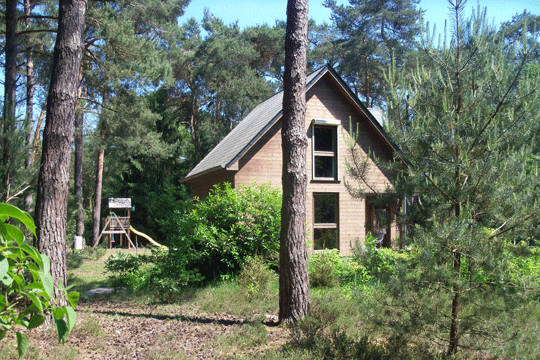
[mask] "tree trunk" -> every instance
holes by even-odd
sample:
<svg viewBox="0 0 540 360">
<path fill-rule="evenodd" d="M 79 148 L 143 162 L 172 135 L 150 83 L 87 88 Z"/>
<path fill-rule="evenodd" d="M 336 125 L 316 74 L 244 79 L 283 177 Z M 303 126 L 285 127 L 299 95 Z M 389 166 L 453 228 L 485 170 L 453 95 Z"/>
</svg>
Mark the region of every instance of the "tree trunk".
<svg viewBox="0 0 540 360">
<path fill-rule="evenodd" d="M 37 247 L 40 252 L 48 255 L 51 261 L 51 272 L 54 282 L 55 298 L 62 301 L 58 285 L 67 285 L 66 257 L 66 231 L 67 203 L 69 192 L 69 176 L 75 112 L 77 96 L 79 74 L 82 55 L 84 30 L 87 4 L 86 0 L 60 0 L 58 30 L 53 59 L 53 68 L 48 97 L 46 121 L 44 132 L 40 173 L 39 174 L 35 215 L 36 219 Z"/>
<path fill-rule="evenodd" d="M 95 247 L 98 245 L 98 241 L 100 233 L 101 206 L 102 184 L 103 171 L 104 157 L 104 151 L 103 144 L 101 144 L 98 153 L 96 168 L 95 200 L 93 211 L 93 218 L 92 241 L 92 246 Z M 102 136 L 102 143 L 103 141 L 103 134 Z"/>
<path fill-rule="evenodd" d="M 309 282 L 307 270 L 307 254 L 305 234 L 306 210 L 306 190 L 307 182 L 306 161 L 307 139 L 305 127 L 305 119 L 306 101 L 305 97 L 308 7 L 308 0 L 289 0 L 287 5 L 286 54 L 284 78 L 283 116 L 282 133 L 283 165 L 282 181 L 283 185 L 283 196 L 281 216 L 279 286 L 279 322 L 293 323 L 305 317 L 309 308 Z"/>
<path fill-rule="evenodd" d="M 84 232 L 84 218 L 83 195 L 83 126 L 84 116 L 83 109 L 79 106 L 77 109 L 75 119 L 75 154 L 74 175 L 75 199 L 77 207 L 76 226 L 76 236 L 83 236 Z M 79 80 L 79 88 L 78 92 L 79 96 L 82 95 L 82 70 L 81 68 Z"/>
<path fill-rule="evenodd" d="M 26 90 L 26 129 L 27 155 L 25 163 L 25 168 L 29 177 L 33 177 L 32 173 L 33 161 L 33 151 L 32 147 L 33 143 L 33 135 L 32 130 L 33 118 L 34 96 L 35 81 L 34 76 L 33 46 L 29 45 L 26 54 L 27 59 L 26 62 L 27 79 Z M 33 197 L 33 191 L 27 190 L 25 197 L 25 210 L 30 213 L 34 206 Z M 31 5 L 30 4 L 30 0 L 24 0 L 25 15 L 30 16 Z M 30 24 L 29 18 L 26 22 L 27 28 Z"/>
<path fill-rule="evenodd" d="M 2 128 L 0 133 L 2 137 L 2 166 L 0 166 L 0 170 L 3 192 L 3 201 L 9 200 L 10 184 L 10 179 L 12 168 L 12 146 L 11 141 L 15 127 L 16 88 L 17 64 L 16 65 L 17 47 L 17 23 L 16 8 L 17 4 L 16 0 L 6 0 L 6 10 L 5 17 L 6 27 L 4 52 L 5 50 L 5 69 L 3 123 Z"/>
<path fill-rule="evenodd" d="M 452 302 L 449 342 L 448 355 L 456 353 L 458 349 L 459 337 L 459 304 L 460 302 L 461 288 L 459 283 L 454 285 L 453 289 L 454 295 Z M 461 252 L 455 251 L 453 255 L 454 257 L 454 261 L 453 266 L 455 271 L 460 272 L 461 262 Z M 460 280 L 458 277 L 458 281 Z"/>
</svg>

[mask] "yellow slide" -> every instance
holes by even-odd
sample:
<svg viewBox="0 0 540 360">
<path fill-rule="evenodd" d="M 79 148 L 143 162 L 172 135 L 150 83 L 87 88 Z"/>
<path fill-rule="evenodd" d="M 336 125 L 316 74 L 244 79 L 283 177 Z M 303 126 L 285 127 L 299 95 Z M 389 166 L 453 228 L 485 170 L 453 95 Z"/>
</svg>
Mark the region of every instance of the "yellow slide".
<svg viewBox="0 0 540 360">
<path fill-rule="evenodd" d="M 154 245 L 162 248 L 167 249 L 167 247 L 160 244 L 153 240 L 152 238 L 145 234 L 136 230 L 131 226 L 130 227 L 131 231 L 137 235 L 142 237 L 149 241 L 150 243 Z"/>
</svg>

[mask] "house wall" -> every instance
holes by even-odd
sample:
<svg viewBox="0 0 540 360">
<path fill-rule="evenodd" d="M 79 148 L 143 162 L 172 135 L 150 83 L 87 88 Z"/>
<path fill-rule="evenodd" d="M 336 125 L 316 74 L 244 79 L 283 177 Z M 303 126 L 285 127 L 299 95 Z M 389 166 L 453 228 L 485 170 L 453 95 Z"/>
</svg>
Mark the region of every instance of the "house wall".
<svg viewBox="0 0 540 360">
<path fill-rule="evenodd" d="M 306 211 L 308 227 L 308 242 L 313 249 L 313 221 L 314 217 L 313 206 L 313 193 L 337 193 L 339 198 L 338 227 L 340 252 L 345 255 L 350 254 L 357 240 L 363 245 L 366 233 L 366 215 L 365 200 L 353 198 L 346 189 L 344 178 L 347 172 L 343 156 L 349 156 L 349 151 L 345 138 L 349 132 L 349 119 L 351 119 L 354 129 L 359 124 L 358 148 L 366 155 L 370 150 L 379 158 L 387 160 L 391 158 L 391 150 L 382 145 L 376 134 L 368 125 L 368 121 L 340 90 L 329 76 L 325 76 L 314 85 L 306 95 L 307 102 L 306 117 L 306 130 L 309 140 L 309 145 L 307 151 L 307 166 L 308 178 Z M 281 182 L 282 161 L 281 138 L 281 121 L 278 121 L 238 162 L 238 171 L 235 177 L 235 184 L 251 184 L 254 180 L 258 183 L 270 182 L 275 186 L 279 186 Z M 342 122 L 337 131 L 338 141 L 338 179 L 334 181 L 319 181 L 313 180 L 312 166 L 312 119 L 327 120 L 337 120 Z M 378 191 L 384 191 L 391 184 L 387 175 L 371 159 L 368 174 L 372 187 Z M 392 226 L 391 236 L 395 243 L 396 227 Z M 349 182 L 354 182 L 349 178 Z"/>
<path fill-rule="evenodd" d="M 221 170 L 202 175 L 196 178 L 196 180 L 191 182 L 192 184 L 192 195 L 197 197 L 202 198 L 206 197 L 215 184 L 218 184 L 228 182 L 234 187 L 235 186 L 234 171 Z"/>
</svg>

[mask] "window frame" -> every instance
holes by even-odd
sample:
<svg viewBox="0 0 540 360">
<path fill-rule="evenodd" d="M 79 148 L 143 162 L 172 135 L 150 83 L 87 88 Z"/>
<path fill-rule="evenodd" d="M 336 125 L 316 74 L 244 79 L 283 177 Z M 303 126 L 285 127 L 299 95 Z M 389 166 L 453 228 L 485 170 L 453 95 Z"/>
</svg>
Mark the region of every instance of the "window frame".
<svg viewBox="0 0 540 360">
<path fill-rule="evenodd" d="M 314 119 L 311 126 L 312 136 L 311 140 L 312 142 L 312 179 L 315 181 L 323 181 L 327 182 L 332 181 L 338 181 L 339 177 L 339 143 L 338 128 L 341 124 L 341 121 L 337 120 L 324 120 Z M 333 141 L 334 149 L 331 151 L 326 151 L 316 150 L 316 128 L 327 128 L 332 129 L 334 138 Z M 332 177 L 317 176 L 316 171 L 316 159 L 319 157 L 327 157 L 332 158 L 333 172 L 334 173 Z"/>
<path fill-rule="evenodd" d="M 314 192 L 312 195 L 313 205 L 312 203 L 313 223 L 313 251 L 322 251 L 326 249 L 340 249 L 339 238 L 339 192 Z M 325 195 L 330 195 L 334 196 L 334 204 L 335 222 L 331 223 L 317 223 L 316 220 L 317 216 L 316 209 L 316 197 Z M 335 229 L 335 247 L 325 247 L 320 249 L 316 249 L 317 243 L 316 244 L 315 234 L 317 230 L 324 230 L 327 229 Z"/>
</svg>

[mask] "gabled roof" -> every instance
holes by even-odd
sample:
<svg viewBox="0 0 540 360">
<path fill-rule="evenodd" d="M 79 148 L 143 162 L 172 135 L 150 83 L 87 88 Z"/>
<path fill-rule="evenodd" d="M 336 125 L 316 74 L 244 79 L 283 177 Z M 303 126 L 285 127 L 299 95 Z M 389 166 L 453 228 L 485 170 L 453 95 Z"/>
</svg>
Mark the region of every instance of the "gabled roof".
<svg viewBox="0 0 540 360">
<path fill-rule="evenodd" d="M 283 95 L 283 91 L 280 91 L 255 107 L 205 158 L 196 165 L 195 167 L 181 182 L 185 182 L 201 175 L 217 170 L 229 168 L 257 142 L 264 133 L 282 117 Z M 306 81 L 306 92 L 326 74 L 329 73 L 347 95 L 360 109 L 366 116 L 385 141 L 394 149 L 396 148 L 388 139 L 379 123 L 361 102 L 331 66 L 326 65 L 308 75 Z"/>
</svg>

